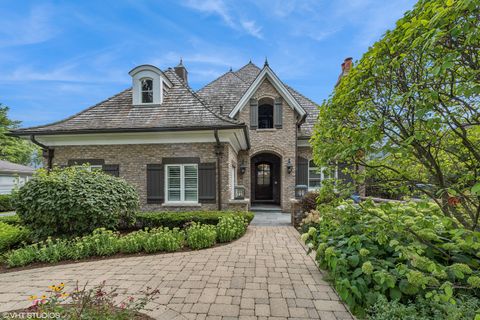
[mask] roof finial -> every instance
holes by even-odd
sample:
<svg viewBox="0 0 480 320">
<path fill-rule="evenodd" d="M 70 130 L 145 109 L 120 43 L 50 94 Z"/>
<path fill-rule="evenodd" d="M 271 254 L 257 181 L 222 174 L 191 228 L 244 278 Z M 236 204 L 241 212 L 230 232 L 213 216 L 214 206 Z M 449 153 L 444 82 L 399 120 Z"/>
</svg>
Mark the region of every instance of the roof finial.
<svg viewBox="0 0 480 320">
<path fill-rule="evenodd" d="M 250 65 L 252 62 L 251 57 L 249 60 Z"/>
<path fill-rule="evenodd" d="M 180 61 L 178 65 L 179 66 L 183 66 L 183 59 L 184 58 L 180 57 Z"/>
<path fill-rule="evenodd" d="M 267 58 L 266 56 L 265 58 L 264 67 L 270 66 L 269 65 Z"/>
<path fill-rule="evenodd" d="M 230 72 L 232 72 L 233 71 L 231 65 L 229 71 Z"/>
</svg>

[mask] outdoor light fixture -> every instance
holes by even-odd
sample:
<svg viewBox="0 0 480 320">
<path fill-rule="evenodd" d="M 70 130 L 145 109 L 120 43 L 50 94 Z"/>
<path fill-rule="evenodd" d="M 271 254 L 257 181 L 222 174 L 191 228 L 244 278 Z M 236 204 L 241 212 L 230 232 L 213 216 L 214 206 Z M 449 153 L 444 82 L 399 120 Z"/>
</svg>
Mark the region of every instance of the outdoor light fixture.
<svg viewBox="0 0 480 320">
<path fill-rule="evenodd" d="M 240 166 L 240 173 L 243 174 L 246 172 L 247 166 L 245 164 L 244 160 L 243 160 Z"/>
<path fill-rule="evenodd" d="M 289 175 L 292 171 L 293 169 L 293 166 L 291 162 L 291 159 L 288 159 L 286 167 L 287 167 L 287 171 Z"/>
</svg>

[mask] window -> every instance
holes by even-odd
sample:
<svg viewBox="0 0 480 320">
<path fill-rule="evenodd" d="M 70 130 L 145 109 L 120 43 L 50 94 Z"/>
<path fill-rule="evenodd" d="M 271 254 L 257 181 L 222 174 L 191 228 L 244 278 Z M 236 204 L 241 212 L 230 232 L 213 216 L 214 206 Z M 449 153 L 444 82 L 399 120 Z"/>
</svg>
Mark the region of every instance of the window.
<svg viewBox="0 0 480 320">
<path fill-rule="evenodd" d="M 153 103 L 153 80 L 151 79 L 141 79 L 141 91 L 142 103 Z"/>
<path fill-rule="evenodd" d="M 270 165 L 265 163 L 263 164 L 259 164 L 257 167 L 257 185 L 265 186 L 269 186 L 270 184 L 270 175 L 271 177 L 270 169 Z"/>
<path fill-rule="evenodd" d="M 273 128 L 273 106 L 269 104 L 263 104 L 258 107 L 258 128 L 262 129 L 263 128 Z"/>
<path fill-rule="evenodd" d="M 166 202 L 185 202 L 194 203 L 198 202 L 198 168 L 196 164 L 184 164 L 180 165 L 166 165 Z"/>
<path fill-rule="evenodd" d="M 328 167 L 323 167 L 321 168 L 317 167 L 313 160 L 309 160 L 308 177 L 308 186 L 309 190 L 319 189 L 322 185 L 322 181 L 328 179 L 332 179 L 337 178 L 337 172 L 336 168 Z"/>
</svg>

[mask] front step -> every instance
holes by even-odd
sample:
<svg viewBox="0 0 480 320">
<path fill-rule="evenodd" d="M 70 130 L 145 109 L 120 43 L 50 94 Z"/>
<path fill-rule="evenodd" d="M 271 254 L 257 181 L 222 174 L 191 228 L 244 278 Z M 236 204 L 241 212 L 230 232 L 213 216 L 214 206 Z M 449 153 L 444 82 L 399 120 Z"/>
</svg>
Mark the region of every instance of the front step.
<svg viewBox="0 0 480 320">
<path fill-rule="evenodd" d="M 250 207 L 250 211 L 257 212 L 280 212 L 282 211 L 280 206 L 276 205 L 253 205 Z"/>
</svg>

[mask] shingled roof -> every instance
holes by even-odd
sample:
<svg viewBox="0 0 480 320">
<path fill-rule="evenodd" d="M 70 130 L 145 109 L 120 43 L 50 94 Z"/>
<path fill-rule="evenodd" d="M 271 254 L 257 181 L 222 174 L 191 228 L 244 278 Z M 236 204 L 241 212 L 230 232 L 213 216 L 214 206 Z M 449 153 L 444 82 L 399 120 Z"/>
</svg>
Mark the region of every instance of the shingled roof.
<svg viewBox="0 0 480 320">
<path fill-rule="evenodd" d="M 157 105 L 147 106 L 132 106 L 132 88 L 125 90 L 75 115 L 63 120 L 46 125 L 19 129 L 11 132 L 16 135 L 62 133 L 110 131 L 112 132 L 132 130 L 139 131 L 157 129 L 174 129 L 236 127 L 242 125 L 240 122 L 217 113 L 206 103 L 186 84 L 175 73 L 173 69 L 168 69 L 163 73 L 172 82 L 173 86 L 167 90 L 161 108 Z"/>
<path fill-rule="evenodd" d="M 229 71 L 197 91 L 198 95 L 205 101 L 209 103 L 216 110 L 226 116 L 231 112 L 237 103 L 242 97 L 260 73 L 261 69 L 250 61 L 250 62 L 235 72 Z M 304 122 L 301 126 L 301 136 L 311 136 L 314 124 L 318 116 L 318 105 L 292 88 L 284 84 L 287 89 L 290 93 L 300 105 L 308 114 Z"/>
</svg>

